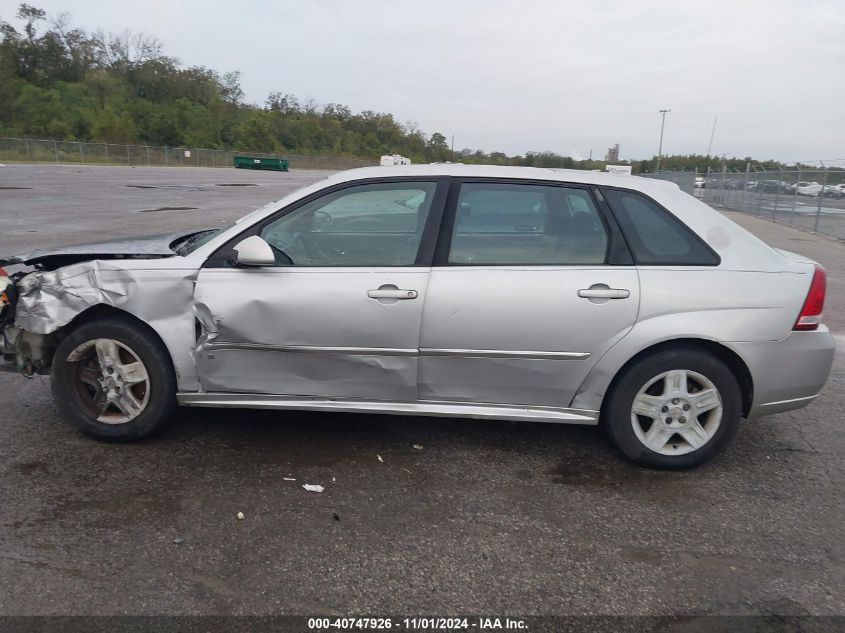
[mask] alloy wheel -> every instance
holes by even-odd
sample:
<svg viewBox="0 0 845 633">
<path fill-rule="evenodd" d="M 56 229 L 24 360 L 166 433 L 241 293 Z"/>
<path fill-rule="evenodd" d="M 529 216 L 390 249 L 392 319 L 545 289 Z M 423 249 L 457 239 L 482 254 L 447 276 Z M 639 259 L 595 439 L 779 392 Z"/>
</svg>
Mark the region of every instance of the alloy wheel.
<svg viewBox="0 0 845 633">
<path fill-rule="evenodd" d="M 87 341 L 76 347 L 66 359 L 75 365 L 74 377 L 75 389 L 86 411 L 100 422 L 106 424 L 124 424 L 138 417 L 145 409 L 148 403 L 150 394 L 150 380 L 146 367 L 137 354 L 125 344 L 113 339 L 101 338 Z"/>
<path fill-rule="evenodd" d="M 642 444 L 654 452 L 664 455 L 682 455 L 700 449 L 712 439 L 721 424 L 723 411 L 721 395 L 713 382 L 701 374 L 688 370 L 676 369 L 659 374 L 647 382 L 639 391 L 633 401 L 631 412 L 631 421 L 635 434 Z"/>
</svg>

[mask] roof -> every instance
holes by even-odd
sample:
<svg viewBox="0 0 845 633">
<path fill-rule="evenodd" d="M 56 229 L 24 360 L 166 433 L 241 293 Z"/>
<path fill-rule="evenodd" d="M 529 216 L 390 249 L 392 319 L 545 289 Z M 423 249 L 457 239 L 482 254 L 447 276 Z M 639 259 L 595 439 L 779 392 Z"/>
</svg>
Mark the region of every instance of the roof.
<svg viewBox="0 0 845 633">
<path fill-rule="evenodd" d="M 626 187 L 643 191 L 662 191 L 679 189 L 675 183 L 648 178 L 603 172 L 567 169 L 485 165 L 454 163 L 427 164 L 365 167 L 343 171 L 329 177 L 329 181 L 340 182 L 369 178 L 380 178 L 392 176 L 446 176 L 486 178 L 502 178 L 544 180 L 585 184 Z"/>
</svg>

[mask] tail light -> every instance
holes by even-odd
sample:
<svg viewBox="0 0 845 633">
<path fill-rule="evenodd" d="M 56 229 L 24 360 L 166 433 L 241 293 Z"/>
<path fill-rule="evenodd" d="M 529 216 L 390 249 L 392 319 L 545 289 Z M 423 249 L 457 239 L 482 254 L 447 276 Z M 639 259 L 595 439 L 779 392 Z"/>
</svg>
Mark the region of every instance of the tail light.
<svg viewBox="0 0 845 633">
<path fill-rule="evenodd" d="M 5 289 L 9 286 L 0 287 L 0 312 L 2 312 L 5 306 L 9 303 L 9 299 Z M 0 278 L 8 277 L 8 274 L 4 268 L 0 266 Z"/>
<path fill-rule="evenodd" d="M 821 265 L 816 264 L 812 281 L 806 298 L 800 313 L 793 327 L 793 330 L 804 331 L 817 330 L 821 321 L 821 316 L 824 304 L 826 292 L 826 274 L 824 269 Z"/>
</svg>

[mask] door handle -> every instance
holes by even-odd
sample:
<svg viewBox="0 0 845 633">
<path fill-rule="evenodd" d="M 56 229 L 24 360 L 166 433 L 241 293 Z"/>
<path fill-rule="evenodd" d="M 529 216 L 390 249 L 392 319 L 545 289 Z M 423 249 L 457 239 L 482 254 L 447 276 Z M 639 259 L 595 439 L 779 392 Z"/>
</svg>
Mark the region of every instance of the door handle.
<svg viewBox="0 0 845 633">
<path fill-rule="evenodd" d="M 393 288 L 378 288 L 380 289 L 368 290 L 367 293 L 367 297 L 375 299 L 390 299 L 403 300 L 416 299 L 418 296 L 417 290 L 413 290 Z"/>
<path fill-rule="evenodd" d="M 587 289 L 579 289 L 577 295 L 582 298 L 593 299 L 624 299 L 630 297 L 630 291 L 626 289 L 615 289 L 602 284 L 597 284 Z"/>
</svg>

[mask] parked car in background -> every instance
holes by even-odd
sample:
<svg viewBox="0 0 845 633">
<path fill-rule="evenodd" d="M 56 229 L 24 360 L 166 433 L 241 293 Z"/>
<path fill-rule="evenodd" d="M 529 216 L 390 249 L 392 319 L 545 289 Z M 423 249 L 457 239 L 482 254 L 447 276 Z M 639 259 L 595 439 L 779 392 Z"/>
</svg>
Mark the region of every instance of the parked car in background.
<svg viewBox="0 0 845 633">
<path fill-rule="evenodd" d="M 0 352 L 25 374 L 51 374 L 55 403 L 76 429 L 109 442 L 135 440 L 160 429 L 181 405 L 426 415 L 601 425 L 623 455 L 644 466 L 685 469 L 708 461 L 730 441 L 741 420 L 804 407 L 818 397 L 831 369 L 835 342 L 821 320 L 826 274 L 819 264 L 787 251 L 774 249 L 671 182 L 597 172 L 460 165 L 373 167 L 337 173 L 223 227 L 160 237 L 45 250 L 0 260 L 5 303 L 0 310 Z"/>
<path fill-rule="evenodd" d="M 762 193 L 778 193 L 789 192 L 790 190 L 789 184 L 785 182 L 777 180 L 764 180 L 762 181 L 755 181 L 747 185 L 747 190 Z"/>
<path fill-rule="evenodd" d="M 814 197 L 818 197 L 822 191 L 822 186 L 817 182 L 800 181 L 790 186 L 790 192 L 796 193 L 799 195 Z"/>
<path fill-rule="evenodd" d="M 845 185 L 826 185 L 822 193 L 823 197 L 828 197 L 836 199 L 840 199 L 845 197 Z"/>
<path fill-rule="evenodd" d="M 695 179 L 694 184 L 695 188 L 705 188 L 706 184 L 706 178 L 703 176 L 696 176 Z"/>
</svg>

